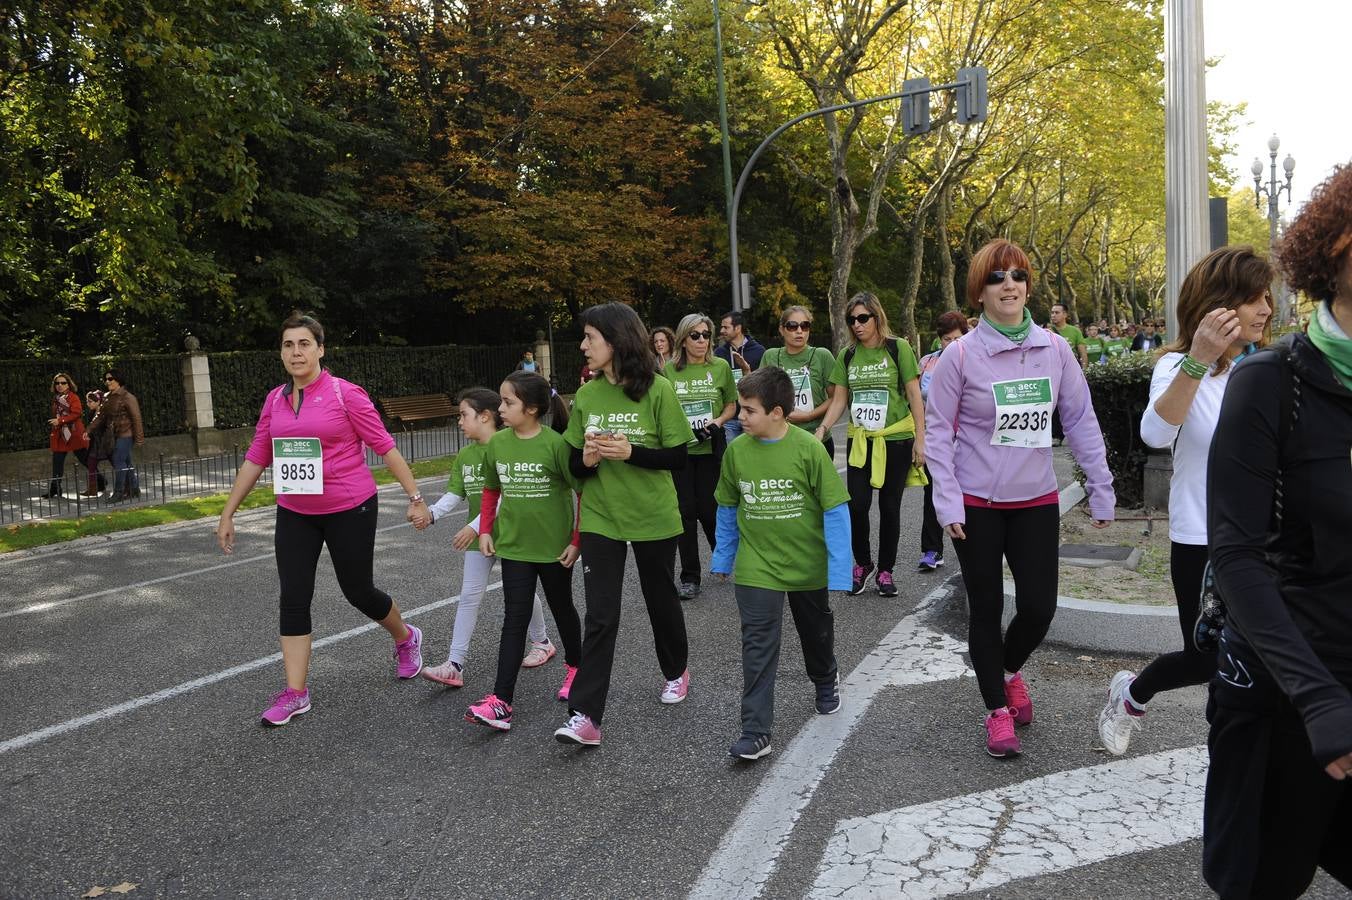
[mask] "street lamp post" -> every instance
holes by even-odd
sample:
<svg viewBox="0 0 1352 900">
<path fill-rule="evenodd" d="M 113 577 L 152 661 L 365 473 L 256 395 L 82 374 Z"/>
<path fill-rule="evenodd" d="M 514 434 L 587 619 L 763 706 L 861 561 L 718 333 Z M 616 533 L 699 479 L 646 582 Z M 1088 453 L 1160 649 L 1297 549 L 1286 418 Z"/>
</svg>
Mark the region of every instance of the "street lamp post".
<svg viewBox="0 0 1352 900">
<path fill-rule="evenodd" d="M 1251 165 L 1251 172 L 1254 178 L 1256 207 L 1262 209 L 1263 195 L 1267 196 L 1270 252 L 1275 258 L 1278 226 L 1278 201 L 1284 190 L 1289 204 L 1291 202 L 1292 178 L 1295 166 L 1295 159 L 1288 153 L 1282 164 L 1285 175 L 1285 183 L 1279 182 L 1277 174 L 1277 154 L 1281 143 L 1275 132 L 1268 141 L 1270 160 L 1270 176 L 1267 184 L 1262 183 L 1263 165 L 1260 158 L 1255 157 Z M 1279 300 L 1278 319 L 1280 325 L 1285 326 L 1289 318 L 1289 302 L 1284 285 L 1278 275 L 1278 296 Z"/>
</svg>

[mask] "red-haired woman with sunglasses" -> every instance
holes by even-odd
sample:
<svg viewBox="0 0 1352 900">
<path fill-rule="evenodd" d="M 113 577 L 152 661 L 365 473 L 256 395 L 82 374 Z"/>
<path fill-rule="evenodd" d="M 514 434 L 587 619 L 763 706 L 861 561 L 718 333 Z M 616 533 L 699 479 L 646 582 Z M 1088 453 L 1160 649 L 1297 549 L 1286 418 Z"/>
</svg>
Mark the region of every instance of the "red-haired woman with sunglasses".
<svg viewBox="0 0 1352 900">
<path fill-rule="evenodd" d="M 1082 368 L 1067 343 L 1034 326 L 1027 308 L 1030 265 L 1024 250 L 1006 240 L 995 240 L 976 253 L 968 271 L 967 300 L 982 311 L 977 328 L 957 340 L 939 359 L 928 393 L 928 464 L 933 477 L 935 510 L 959 557 L 969 605 L 969 652 L 986 709 L 987 752 L 996 757 L 1017 755 L 1021 748 L 1013 726 L 1032 722 L 1032 703 L 1019 670 L 1045 636 L 1055 612 L 1058 580 L 1059 500 L 1051 453 L 1052 410 L 1059 411 L 1067 444 L 1086 475 L 1085 485 L 1095 527 L 1104 527 L 1114 518 L 1115 498 L 1104 446 Z M 1002 561 L 1007 558 L 1015 581 L 1016 614 L 1005 633 L 1001 633 L 1004 593 Z"/>
</svg>

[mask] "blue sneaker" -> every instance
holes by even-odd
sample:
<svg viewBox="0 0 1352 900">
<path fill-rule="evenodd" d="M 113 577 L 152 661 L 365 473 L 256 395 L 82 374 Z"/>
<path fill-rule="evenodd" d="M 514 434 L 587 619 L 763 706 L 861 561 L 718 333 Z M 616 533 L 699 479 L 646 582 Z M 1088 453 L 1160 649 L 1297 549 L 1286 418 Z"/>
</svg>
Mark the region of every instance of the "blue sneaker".
<svg viewBox="0 0 1352 900">
<path fill-rule="evenodd" d="M 729 752 L 732 757 L 747 760 L 755 760 L 772 753 L 772 748 L 769 735 L 756 735 L 744 734 L 731 745 Z"/>
</svg>

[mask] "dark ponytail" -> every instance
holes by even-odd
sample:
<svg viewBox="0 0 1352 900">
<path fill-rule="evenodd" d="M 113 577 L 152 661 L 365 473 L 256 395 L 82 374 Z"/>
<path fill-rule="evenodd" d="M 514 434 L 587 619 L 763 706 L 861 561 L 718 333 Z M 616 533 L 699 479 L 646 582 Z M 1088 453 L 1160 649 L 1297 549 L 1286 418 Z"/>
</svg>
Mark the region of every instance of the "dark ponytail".
<svg viewBox="0 0 1352 900">
<path fill-rule="evenodd" d="M 471 387 L 461 391 L 456 399 L 457 406 L 461 403 L 468 403 L 476 413 L 491 412 L 493 416 L 495 427 L 501 429 L 503 424 L 499 410 L 501 399 L 498 393 L 490 389 L 482 387 Z"/>
<path fill-rule="evenodd" d="M 550 386 L 547 380 L 537 373 L 521 371 L 517 371 L 510 374 L 504 379 L 504 383 L 510 383 L 524 407 L 535 408 L 537 417 L 550 416 L 550 425 L 557 433 L 564 433 L 569 419 L 569 406 Z"/>
</svg>

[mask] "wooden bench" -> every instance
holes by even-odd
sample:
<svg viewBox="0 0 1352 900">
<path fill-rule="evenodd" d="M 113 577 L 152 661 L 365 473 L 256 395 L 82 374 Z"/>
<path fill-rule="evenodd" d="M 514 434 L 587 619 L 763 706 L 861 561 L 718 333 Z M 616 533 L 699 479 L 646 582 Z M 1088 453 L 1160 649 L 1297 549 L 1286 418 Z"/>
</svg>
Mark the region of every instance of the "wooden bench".
<svg viewBox="0 0 1352 900">
<path fill-rule="evenodd" d="M 398 423 L 403 431 L 408 431 L 410 423 L 422 420 L 454 417 L 458 411 L 447 394 L 443 393 L 415 395 L 399 397 L 378 398 L 378 403 L 385 417 Z"/>
</svg>

